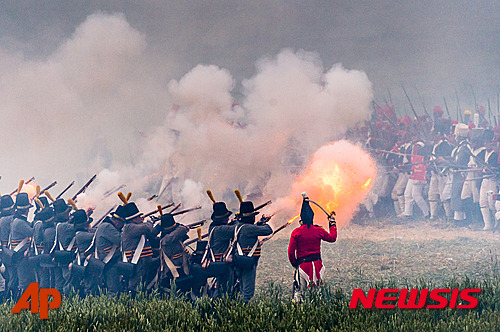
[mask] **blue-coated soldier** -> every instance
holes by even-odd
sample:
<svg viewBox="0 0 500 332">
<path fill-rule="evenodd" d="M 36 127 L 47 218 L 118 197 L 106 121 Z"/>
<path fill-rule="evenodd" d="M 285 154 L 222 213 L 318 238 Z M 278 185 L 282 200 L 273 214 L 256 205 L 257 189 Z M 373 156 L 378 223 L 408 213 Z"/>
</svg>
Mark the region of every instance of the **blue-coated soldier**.
<svg viewBox="0 0 500 332">
<path fill-rule="evenodd" d="M 120 293 L 120 276 L 117 264 L 121 258 L 120 243 L 121 245 L 121 233 L 125 221 L 122 214 L 122 206 L 120 205 L 111 215 L 106 217 L 98 227 L 96 233 L 95 238 L 97 249 L 98 259 L 105 261 L 105 265 L 103 273 L 105 284 L 109 294 L 114 295 Z"/>
<path fill-rule="evenodd" d="M 4 253 L 3 249 L 9 247 L 9 241 L 11 226 L 13 219 L 14 219 L 15 203 L 9 194 L 1 196 L 0 201 L 1 216 L 0 219 L 0 237 L 2 249 L 2 261 L 5 266 L 6 270 L 2 275 L 4 276 L 5 280 L 6 287 L 5 292 L 5 298 L 17 292 L 18 283 L 17 272 L 9 263 L 7 259 L 3 258 Z"/>
<path fill-rule="evenodd" d="M 71 214 L 70 221 L 73 224 L 75 233 L 75 242 L 77 253 L 80 257 L 81 260 L 85 258 L 93 253 L 91 249 L 89 250 L 93 243 L 92 242 L 94 238 L 94 234 L 90 232 L 90 223 L 92 222 L 92 218 L 88 217 L 87 212 L 83 209 L 78 209 Z M 85 274 L 82 278 L 76 276 L 76 274 L 72 274 L 71 278 L 71 282 L 74 288 L 82 295 L 86 295 L 95 294 L 97 290 L 99 275 L 90 272 Z"/>
<path fill-rule="evenodd" d="M 229 225 L 229 218 L 233 213 L 227 209 L 225 202 L 216 202 L 209 190 L 206 191 L 213 202 L 213 212 L 211 216 L 212 222 L 209 227 L 208 234 L 208 242 L 203 262 L 209 275 L 216 278 L 216 296 L 221 296 L 229 291 L 234 282 L 234 273 L 233 269 L 223 262 L 223 256 L 227 251 L 235 232 L 235 224 Z"/>
<path fill-rule="evenodd" d="M 250 201 L 241 201 L 239 214 L 235 230 L 236 238 L 234 252 L 235 271 L 240 282 L 240 294 L 244 302 L 249 302 L 254 295 L 255 287 L 256 271 L 261 252 L 261 245 L 258 238 L 260 236 L 270 235 L 272 231 L 271 227 L 263 220 L 255 224 L 255 217 L 259 212 L 254 210 L 254 204 Z"/>
<path fill-rule="evenodd" d="M 43 253 L 43 237 L 45 228 L 43 227 L 44 223 L 43 219 L 46 215 L 41 213 L 44 209 L 50 205 L 46 197 L 40 197 L 35 199 L 37 203 L 36 205 L 36 210 L 34 211 L 33 230 L 33 240 L 31 244 L 31 248 L 30 255 L 33 258 L 39 258 Z M 40 265 L 41 261 L 39 259 L 32 261 L 34 263 L 34 267 L 37 280 L 41 288 L 50 288 L 50 278 L 47 267 Z"/>
<path fill-rule="evenodd" d="M 123 227 L 121 240 L 122 246 L 122 259 L 126 262 L 132 262 L 135 266 L 133 276 L 129 279 L 128 286 L 129 291 L 135 292 L 141 282 L 148 284 L 149 265 L 150 266 L 153 253 L 149 240 L 154 238 L 159 233 L 154 231 L 153 224 L 149 222 L 144 222 L 143 214 L 138 209 L 135 203 L 131 202 L 123 205 L 123 213 L 125 224 Z"/>
<path fill-rule="evenodd" d="M 35 281 L 35 276 L 33 267 L 29 263 L 27 255 L 30 247 L 33 234 L 33 229 L 28 221 L 28 216 L 29 210 L 32 206 L 27 193 L 19 193 L 16 197 L 15 211 L 14 218 L 11 225 L 10 240 L 10 247 L 18 258 L 13 267 L 17 272 L 19 295 L 23 293 L 30 283 Z"/>
</svg>

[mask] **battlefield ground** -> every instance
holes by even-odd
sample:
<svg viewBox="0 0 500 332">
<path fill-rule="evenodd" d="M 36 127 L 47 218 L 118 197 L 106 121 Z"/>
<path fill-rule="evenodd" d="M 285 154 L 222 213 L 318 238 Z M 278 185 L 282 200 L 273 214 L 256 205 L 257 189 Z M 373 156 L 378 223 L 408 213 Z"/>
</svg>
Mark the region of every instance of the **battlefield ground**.
<svg viewBox="0 0 500 332">
<path fill-rule="evenodd" d="M 248 304 L 230 298 L 190 300 L 178 294 L 167 295 L 139 293 L 133 300 L 129 294 L 117 298 L 105 295 L 81 299 L 75 296 L 63 299 L 60 308 L 50 311 L 48 320 L 41 320 L 37 314 L 24 310 L 19 314 L 10 314 L 13 304 L 0 304 L 0 331 L 232 331 L 496 331 L 500 331 L 500 273 L 498 256 L 500 251 L 500 232 L 482 232 L 480 226 L 459 227 L 444 221 L 427 221 L 415 220 L 404 223 L 394 218 L 355 222 L 339 230 L 337 243 L 322 245 L 322 256 L 326 270 L 325 285 L 320 291 L 307 294 L 302 304 L 291 301 L 293 269 L 288 262 L 287 253 L 289 231 L 264 244 L 257 274 L 257 289 L 255 298 Z M 460 289 L 481 288 L 477 307 L 473 309 L 363 309 L 348 309 L 353 288 L 360 288 L 366 291 L 371 288 L 430 288 Z"/>
</svg>

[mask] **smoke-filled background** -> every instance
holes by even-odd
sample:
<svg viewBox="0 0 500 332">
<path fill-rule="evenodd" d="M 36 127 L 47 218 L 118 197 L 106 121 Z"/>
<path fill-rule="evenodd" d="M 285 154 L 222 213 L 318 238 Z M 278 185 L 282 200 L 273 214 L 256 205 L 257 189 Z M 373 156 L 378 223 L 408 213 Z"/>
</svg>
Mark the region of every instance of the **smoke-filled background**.
<svg viewBox="0 0 500 332">
<path fill-rule="evenodd" d="M 42 187 L 57 179 L 56 193 L 74 179 L 80 187 L 92 174 L 99 174 L 97 181 L 78 204 L 97 206 L 104 211 L 117 202 L 116 195 L 103 202 L 104 192 L 123 184 L 137 198 L 162 193 L 158 203 L 173 199 L 187 207 L 199 204 L 211 206 L 203 190 L 210 188 L 217 199 L 226 199 L 234 210 L 237 206 L 232 190 L 239 187 L 244 196 L 258 203 L 297 194 L 301 190 L 292 188 L 307 168 L 313 155 L 320 147 L 342 137 L 347 129 L 369 118 L 372 98 L 391 98 L 403 113 L 406 106 L 399 86 L 417 87 L 428 104 L 440 103 L 444 94 L 451 99 L 456 88 L 463 106 L 475 105 L 469 90 L 472 85 L 480 102 L 494 97 L 497 90 L 500 58 L 497 47 L 500 29 L 495 18 L 499 3 L 470 4 L 464 1 L 409 4 L 382 2 L 289 3 L 281 1 L 217 2 L 152 1 L 144 3 L 111 0 L 104 3 L 75 1 L 57 5 L 27 2 L 3 3 L 0 15 L 0 131 L 2 162 L 0 192 L 10 192 L 20 179 L 34 176 Z M 154 207 L 156 202 L 139 201 L 143 210 Z"/>
</svg>

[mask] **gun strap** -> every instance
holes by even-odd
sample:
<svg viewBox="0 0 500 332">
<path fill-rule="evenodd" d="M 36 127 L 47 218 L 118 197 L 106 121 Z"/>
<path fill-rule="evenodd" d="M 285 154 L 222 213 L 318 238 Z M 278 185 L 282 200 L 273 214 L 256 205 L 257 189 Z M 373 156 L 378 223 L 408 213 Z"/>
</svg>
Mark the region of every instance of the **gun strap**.
<svg viewBox="0 0 500 332">
<path fill-rule="evenodd" d="M 207 257 L 208 253 L 210 253 L 212 261 L 215 262 L 215 260 L 213 252 L 211 248 L 211 247 L 210 243 L 212 234 L 215 228 L 214 226 L 210 232 L 208 237 L 207 246 L 205 250 L 205 252 L 202 258 L 201 262 L 204 262 Z"/>
<path fill-rule="evenodd" d="M 27 237 L 25 238 L 18 244 L 16 246 L 13 250 L 15 252 L 17 252 L 29 241 L 30 237 Z"/>
<path fill-rule="evenodd" d="M 177 268 L 173 263 L 168 257 L 163 250 L 161 250 L 162 254 L 162 257 L 164 262 L 167 266 L 174 278 L 174 280 L 178 278 L 179 276 L 179 272 L 178 274 Z"/>
<path fill-rule="evenodd" d="M 33 240 L 31 244 L 31 245 L 34 249 L 35 256 L 38 256 L 38 250 L 35 239 L 34 238 L 34 233 L 33 236 Z M 35 226 L 39 223 L 41 223 L 41 220 L 39 220 L 34 224 L 33 229 L 35 229 Z"/>
<path fill-rule="evenodd" d="M 104 263 L 106 264 L 111 260 L 115 253 L 118 247 L 117 245 L 113 245 L 112 249 L 110 251 L 105 257 L 103 260 Z M 97 254 L 97 248 L 96 250 L 96 256 Z"/>
<path fill-rule="evenodd" d="M 238 255 L 244 256 L 244 254 L 242 250 L 241 246 L 238 241 L 237 238 L 239 232 L 239 230 L 237 234 L 235 234 L 237 250 L 238 250 Z M 258 238 L 251 250 L 246 256 L 251 257 L 252 257 L 259 243 L 259 242 Z M 240 229 L 244 226 L 243 225 L 239 227 L 241 228 Z"/>
<path fill-rule="evenodd" d="M 56 225 L 56 230 L 55 234 L 54 243 L 50 251 L 50 254 L 52 254 L 56 247 L 58 242 L 58 228 L 60 224 L 60 223 Z"/>
<path fill-rule="evenodd" d="M 140 240 L 135 250 L 134 254 L 132 258 L 131 263 L 135 265 L 139 260 L 146 242 L 146 238 L 145 235 L 142 235 Z"/>
</svg>

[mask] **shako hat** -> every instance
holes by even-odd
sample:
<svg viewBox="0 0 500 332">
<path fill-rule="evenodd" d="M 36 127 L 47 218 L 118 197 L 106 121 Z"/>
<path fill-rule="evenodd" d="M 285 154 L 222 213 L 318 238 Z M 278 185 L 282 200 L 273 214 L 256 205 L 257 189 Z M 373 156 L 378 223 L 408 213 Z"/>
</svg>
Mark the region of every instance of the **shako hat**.
<svg viewBox="0 0 500 332">
<path fill-rule="evenodd" d="M 71 223 L 73 223 L 75 225 L 82 225 L 87 224 L 91 222 L 92 218 L 89 218 L 85 210 L 81 209 L 78 209 L 71 214 Z"/>
<path fill-rule="evenodd" d="M 161 228 L 165 230 L 166 230 L 174 226 L 175 225 L 175 221 L 172 214 L 171 213 L 168 213 L 161 215 L 161 219 L 160 217 L 161 223 Z"/>
<path fill-rule="evenodd" d="M 111 213 L 112 217 L 113 217 L 120 220 L 124 221 L 125 220 L 124 215 L 123 205 L 119 205 L 114 212 Z"/>
<path fill-rule="evenodd" d="M 41 222 L 47 223 L 53 221 L 55 217 L 54 209 L 52 207 L 48 206 L 45 206 L 37 215 L 37 219 L 43 221 Z"/>
<path fill-rule="evenodd" d="M 228 210 L 225 203 L 223 202 L 217 202 L 213 204 L 213 212 L 210 218 L 214 221 L 219 221 L 224 220 L 229 217 L 232 213 L 232 212 Z"/>
<path fill-rule="evenodd" d="M 13 207 L 14 209 L 15 204 L 12 198 L 9 194 L 7 194 L 0 197 L 0 206 L 2 211 L 7 211 L 12 209 Z"/>
<path fill-rule="evenodd" d="M 127 222 L 137 217 L 142 215 L 142 214 L 138 209 L 135 203 L 131 202 L 132 203 L 128 203 L 122 206 L 122 215 L 126 222 Z"/>
<path fill-rule="evenodd" d="M 309 228 L 313 223 L 314 213 L 310 205 L 306 192 L 302 192 L 303 200 L 300 214 L 301 220 L 303 225 L 308 225 Z"/>
<path fill-rule="evenodd" d="M 49 206 L 49 203 L 47 197 L 43 196 L 39 196 L 41 197 L 36 198 L 42 203 L 43 207 L 41 207 L 37 204 L 34 206 L 36 206 L 36 210 L 33 212 L 36 214 L 40 213 L 45 207 Z"/>
<path fill-rule="evenodd" d="M 254 210 L 254 207 L 253 202 L 249 201 L 244 201 L 240 203 L 240 210 L 239 215 L 242 217 L 250 217 L 259 214 L 259 212 Z"/>
<path fill-rule="evenodd" d="M 19 193 L 16 197 L 16 201 L 15 205 L 17 209 L 24 209 L 29 208 L 32 206 L 29 200 L 28 194 L 26 193 Z"/>
<path fill-rule="evenodd" d="M 54 210 L 56 214 L 62 214 L 71 210 L 71 208 L 66 202 L 64 199 L 58 199 L 53 202 L 53 204 Z"/>
</svg>

